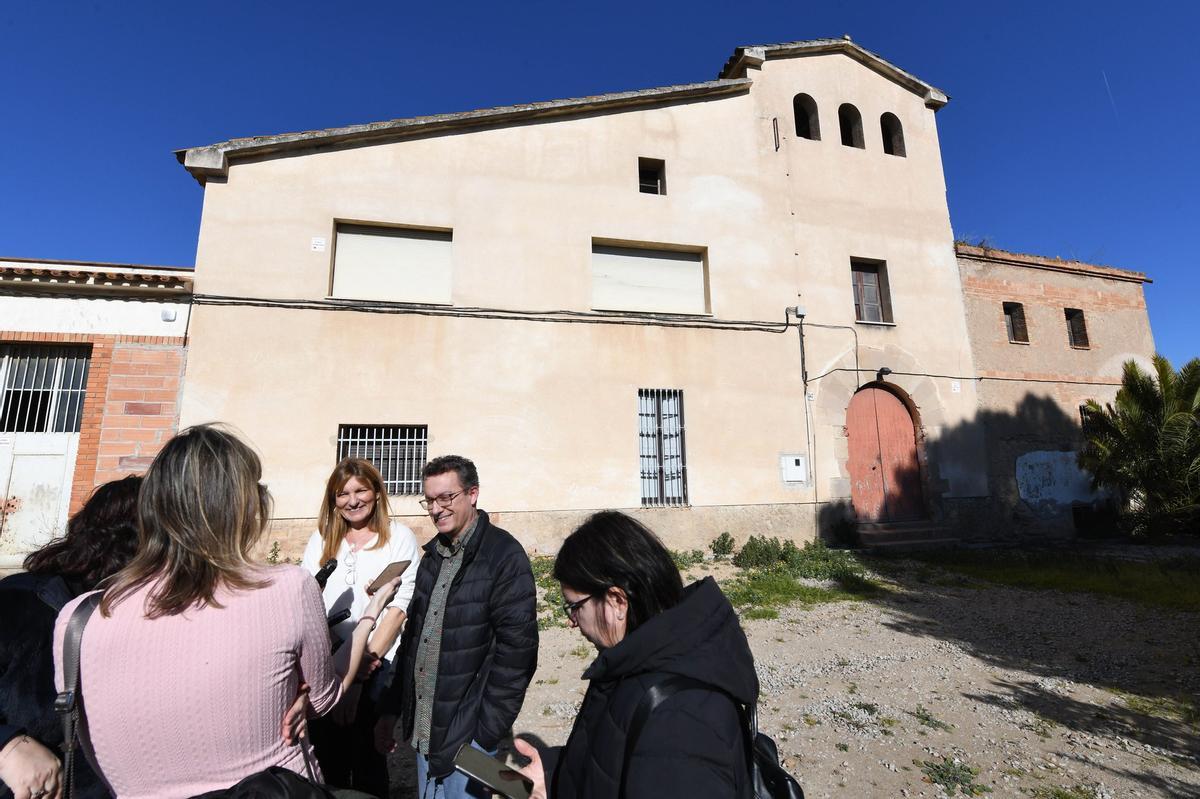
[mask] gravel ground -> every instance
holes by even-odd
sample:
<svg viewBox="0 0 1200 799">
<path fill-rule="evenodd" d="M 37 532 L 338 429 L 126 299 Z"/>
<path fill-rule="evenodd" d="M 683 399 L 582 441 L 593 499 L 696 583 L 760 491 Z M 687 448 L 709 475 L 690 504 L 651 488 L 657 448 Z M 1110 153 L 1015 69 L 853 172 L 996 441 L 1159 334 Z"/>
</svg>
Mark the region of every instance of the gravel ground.
<svg viewBox="0 0 1200 799">
<path fill-rule="evenodd" d="M 1129 696 L 1169 700 L 1200 696 L 1200 614 L 1158 610 L 1090 595 L 1012 589 L 977 583 L 922 566 L 901 564 L 889 567 L 886 593 L 872 601 L 786 608 L 777 619 L 744 622 L 761 680 L 760 727 L 777 741 L 785 766 L 800 779 L 808 797 L 941 797 L 949 794 L 921 770 L 926 762 L 979 769 L 968 781 L 991 790 L 991 796 L 1051 796 L 1052 788 L 1077 788 L 1080 797 L 1200 797 L 1200 720 L 1180 718 L 1175 705 L 1132 701 Z M 515 728 L 556 744 L 564 742 L 587 685 L 579 677 L 596 653 L 576 631 L 557 627 L 542 632 L 540 665 Z M 394 796 L 412 796 L 414 782 L 410 752 L 393 757 Z M 725 565 L 712 570 L 719 579 L 730 572 Z M 693 579 L 704 575 L 704 567 L 691 570 Z"/>
</svg>

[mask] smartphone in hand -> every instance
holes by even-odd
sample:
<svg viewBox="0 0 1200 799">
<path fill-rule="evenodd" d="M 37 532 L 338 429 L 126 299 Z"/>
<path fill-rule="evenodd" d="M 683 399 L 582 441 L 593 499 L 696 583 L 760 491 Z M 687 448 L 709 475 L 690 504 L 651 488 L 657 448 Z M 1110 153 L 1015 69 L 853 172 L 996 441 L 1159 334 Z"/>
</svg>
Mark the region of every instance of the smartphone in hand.
<svg viewBox="0 0 1200 799">
<path fill-rule="evenodd" d="M 412 562 L 408 560 L 390 563 L 365 590 L 368 595 L 372 595 L 391 580 L 401 577 Z"/>
<path fill-rule="evenodd" d="M 455 768 L 499 794 L 510 799 L 530 799 L 530 784 L 504 762 L 473 747 L 468 743 L 461 746 L 454 760 Z"/>
</svg>

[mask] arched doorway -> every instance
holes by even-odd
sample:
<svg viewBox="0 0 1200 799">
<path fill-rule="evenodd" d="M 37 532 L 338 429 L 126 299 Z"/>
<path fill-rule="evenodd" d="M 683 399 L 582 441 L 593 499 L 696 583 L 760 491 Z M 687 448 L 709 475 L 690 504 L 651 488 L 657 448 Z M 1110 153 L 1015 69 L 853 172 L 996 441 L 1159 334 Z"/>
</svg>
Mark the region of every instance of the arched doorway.
<svg viewBox="0 0 1200 799">
<path fill-rule="evenodd" d="M 849 442 L 849 457 L 847 465 L 851 483 L 851 498 L 857 517 L 862 521 L 898 521 L 920 519 L 926 516 L 916 445 L 915 425 L 907 407 L 897 395 L 876 385 L 869 385 L 855 393 L 848 408 L 846 429 Z"/>
</svg>

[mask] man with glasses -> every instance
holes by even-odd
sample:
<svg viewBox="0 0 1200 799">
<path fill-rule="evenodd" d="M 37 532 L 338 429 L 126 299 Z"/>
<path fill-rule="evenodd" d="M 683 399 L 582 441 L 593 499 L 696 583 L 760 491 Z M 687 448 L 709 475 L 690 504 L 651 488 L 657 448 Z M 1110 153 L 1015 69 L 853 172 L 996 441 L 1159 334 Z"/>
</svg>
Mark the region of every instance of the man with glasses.
<svg viewBox="0 0 1200 799">
<path fill-rule="evenodd" d="M 380 704 L 383 713 L 376 729 L 377 746 L 385 752 L 395 748 L 394 732 L 399 718 L 401 739 L 416 749 L 418 796 L 445 799 L 491 795 L 454 768 L 453 760 L 460 746 L 468 743 L 491 753 L 510 732 L 536 668 L 538 641 L 535 586 L 529 559 L 521 545 L 509 533 L 490 523 L 487 513 L 477 508 L 479 481 L 475 465 L 463 456 L 449 455 L 431 460 L 423 471 L 424 497 L 421 501 L 438 533 L 425 547 L 400 647 L 395 680 Z"/>
</svg>

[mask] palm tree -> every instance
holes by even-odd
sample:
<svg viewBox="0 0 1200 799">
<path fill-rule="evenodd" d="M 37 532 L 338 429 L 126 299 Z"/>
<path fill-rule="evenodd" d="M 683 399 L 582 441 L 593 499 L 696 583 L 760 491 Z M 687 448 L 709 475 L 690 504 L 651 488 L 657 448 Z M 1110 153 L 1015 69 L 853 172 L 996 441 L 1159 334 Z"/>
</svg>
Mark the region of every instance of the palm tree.
<svg viewBox="0 0 1200 799">
<path fill-rule="evenodd" d="M 1123 500 L 1125 525 L 1135 535 L 1157 535 L 1175 532 L 1200 532 L 1200 359 L 1193 359 L 1176 372 L 1164 356 L 1154 356 L 1152 373 L 1143 372 L 1132 359 L 1124 364 L 1122 384 L 1114 402 L 1103 406 L 1091 399 L 1082 407 L 1084 446 L 1079 455 L 1079 464 L 1093 475 L 1094 486 L 1112 489 Z"/>
</svg>

